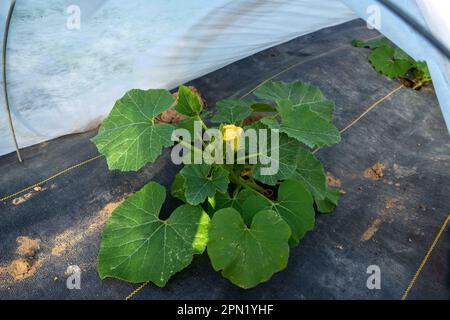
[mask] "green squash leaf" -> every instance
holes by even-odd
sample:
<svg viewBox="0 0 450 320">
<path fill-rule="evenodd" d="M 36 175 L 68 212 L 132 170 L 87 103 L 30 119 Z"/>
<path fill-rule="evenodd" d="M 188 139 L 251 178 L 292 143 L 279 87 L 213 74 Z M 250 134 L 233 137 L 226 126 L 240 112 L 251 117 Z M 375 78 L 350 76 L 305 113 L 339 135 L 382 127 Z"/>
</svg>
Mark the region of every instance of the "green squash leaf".
<svg viewBox="0 0 450 320">
<path fill-rule="evenodd" d="M 211 120 L 211 122 L 216 123 L 233 124 L 239 121 L 246 119 L 253 111 L 252 106 L 253 102 L 245 100 L 236 100 L 227 99 L 217 102 L 217 111 Z"/>
<path fill-rule="evenodd" d="M 307 109 L 313 112 L 328 122 L 332 120 L 334 109 L 334 102 L 326 98 L 318 87 L 299 81 L 288 83 L 280 81 L 269 81 L 262 85 L 255 91 L 255 95 L 259 98 L 277 102 L 281 100 L 288 100 L 291 102 L 294 109 Z"/>
<path fill-rule="evenodd" d="M 235 209 L 240 212 L 242 212 L 242 205 L 247 198 L 254 195 L 254 194 L 251 190 L 243 189 L 236 194 L 231 197 L 228 192 L 222 193 L 217 192 L 214 197 L 214 204 L 210 203 L 210 213 L 213 213 L 221 209 L 231 207 Z"/>
<path fill-rule="evenodd" d="M 167 90 L 142 90 L 134 89 L 126 93 L 125 96 L 118 100 L 109 115 L 103 122 L 97 135 L 92 140 L 96 145 L 100 153 L 105 156 L 110 169 L 118 169 L 124 171 L 136 171 L 143 167 L 146 163 L 155 161 L 161 154 L 162 148 L 172 146 L 171 136 L 173 127 L 167 124 L 158 124 L 154 122 L 155 118 L 161 113 L 169 108 L 175 100 Z"/>
<path fill-rule="evenodd" d="M 419 76 L 421 78 L 431 79 L 431 75 L 427 64 L 425 61 L 417 61 L 415 67 L 417 70 L 417 76 Z"/>
<path fill-rule="evenodd" d="M 278 111 L 281 118 L 281 123 L 280 127 L 281 131 L 303 143 L 310 147 L 319 146 L 330 146 L 340 142 L 340 134 L 335 126 L 312 111 L 305 108 L 294 108 L 292 104 L 289 100 L 279 100 L 277 103 Z"/>
<path fill-rule="evenodd" d="M 401 49 L 397 47 L 394 47 L 394 56 L 393 56 L 395 60 L 404 60 L 408 61 L 412 64 L 416 63 L 415 62 L 415 60 L 404 51 Z"/>
<path fill-rule="evenodd" d="M 282 183 L 278 190 L 278 197 L 276 202 L 256 196 L 249 197 L 242 206 L 244 221 L 248 224 L 253 218 L 254 214 L 262 210 L 273 210 L 279 214 L 288 224 L 292 232 L 289 242 L 291 246 L 297 245 L 307 232 L 313 230 L 315 223 L 315 213 L 313 205 L 313 198 L 302 182 L 294 180 L 287 180 Z"/>
<path fill-rule="evenodd" d="M 317 210 L 321 213 L 331 213 L 335 209 L 338 204 L 340 197 L 340 191 L 339 189 L 327 187 L 327 191 L 325 196 L 323 200 L 320 200 L 316 199 L 315 201 L 317 208 Z"/>
<path fill-rule="evenodd" d="M 302 181 L 306 187 L 312 194 L 316 200 L 323 200 L 325 197 L 327 192 L 326 175 L 323 166 L 320 161 L 316 159 L 314 155 L 308 151 L 300 148 L 298 161 L 296 170 L 293 176 L 294 179 Z"/>
<path fill-rule="evenodd" d="M 391 45 L 391 43 L 387 38 L 383 37 L 384 38 L 379 38 L 365 41 L 356 39 L 352 41 L 352 45 L 356 47 L 360 47 L 374 49 L 384 46 L 386 46 L 390 47 Z"/>
<path fill-rule="evenodd" d="M 222 275 L 236 285 L 244 289 L 255 287 L 260 283 L 268 281 L 274 273 L 282 270 L 287 266 L 289 251 L 288 240 L 290 236 L 289 226 L 273 211 L 268 210 L 257 213 L 254 217 L 251 228 L 247 228 L 238 211 L 232 208 L 226 208 L 216 212 L 211 222 L 207 251 L 213 267 L 217 271 L 222 270 Z"/>
<path fill-rule="evenodd" d="M 184 188 L 185 179 L 179 172 L 175 177 L 175 178 L 172 184 L 171 190 L 171 194 L 173 197 L 178 199 L 184 202 L 188 202 L 186 201 L 185 192 L 185 186 Z"/>
<path fill-rule="evenodd" d="M 391 78 L 396 78 L 401 76 L 405 76 L 408 72 L 413 66 L 411 60 L 407 58 L 407 56 L 401 54 L 399 50 L 395 48 L 383 46 L 375 49 L 371 53 L 368 58 L 375 70 L 384 75 Z"/>
<path fill-rule="evenodd" d="M 174 211 L 168 219 L 164 221 L 159 218 L 159 213 L 166 196 L 164 187 L 154 182 L 150 182 L 116 209 L 107 223 L 102 235 L 102 240 L 100 248 L 98 270 L 101 278 L 112 277 L 135 283 L 150 281 L 161 287 L 165 285 L 171 276 L 187 267 L 191 263 L 194 254 L 199 254 L 203 252 L 206 246 L 209 223 L 209 217 L 201 208 L 188 205 L 181 206 Z"/>
<path fill-rule="evenodd" d="M 274 185 L 279 181 L 289 178 L 294 173 L 297 166 L 297 160 L 298 156 L 299 144 L 297 140 L 289 137 L 284 133 L 279 134 L 279 146 L 272 145 L 271 133 L 270 128 L 265 125 L 261 122 L 257 122 L 252 128 L 260 129 L 262 128 L 267 129 L 267 149 L 265 153 L 260 151 L 251 157 L 250 158 L 258 157 L 258 161 L 254 166 L 252 170 L 252 177 L 268 185 Z M 274 169 L 278 167 L 278 170 L 272 174 L 267 174 L 263 175 L 262 169 L 270 167 L 271 165 Z"/>
<path fill-rule="evenodd" d="M 191 91 L 187 86 L 182 85 L 179 87 L 178 94 L 177 103 L 175 107 L 175 110 L 180 113 L 189 117 L 196 116 L 194 115 L 199 115 L 203 108 L 202 106 L 201 99 L 198 95 Z"/>
<path fill-rule="evenodd" d="M 195 205 L 202 203 L 209 197 L 213 197 L 217 191 L 223 193 L 227 191 L 229 180 L 229 172 L 220 166 L 213 166 L 205 164 L 188 164 L 179 173 L 184 177 L 185 181 L 184 185 L 185 189 L 185 196 L 188 203 Z"/>
</svg>

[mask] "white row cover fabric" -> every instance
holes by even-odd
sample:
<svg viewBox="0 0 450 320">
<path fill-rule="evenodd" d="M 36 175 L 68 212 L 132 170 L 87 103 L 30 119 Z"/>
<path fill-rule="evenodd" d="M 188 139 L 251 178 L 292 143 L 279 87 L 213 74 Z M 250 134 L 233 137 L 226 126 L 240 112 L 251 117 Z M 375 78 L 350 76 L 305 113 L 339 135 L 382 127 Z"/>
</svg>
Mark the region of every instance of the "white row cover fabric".
<svg viewBox="0 0 450 320">
<path fill-rule="evenodd" d="M 109 112 L 115 101 L 131 88 L 172 88 L 262 50 L 325 27 L 339 24 L 358 17 L 341 2 L 334 0 L 191 0 L 129 0 L 17 0 L 10 30 L 7 59 L 8 85 L 12 115 L 20 147 L 25 147 L 66 134 L 85 131 L 98 125 Z M 2 108 L 0 112 L 0 155 L 14 150 L 5 113 Z M 80 29 L 67 28 L 67 20 L 73 17 L 73 5 L 78 5 L 81 14 Z M 4 24 L 9 1 L 2 0 L 0 6 L 0 23 Z M 0 103 L 3 108 L 3 96 Z"/>
<path fill-rule="evenodd" d="M 12 115 L 20 147 L 25 147 L 66 134 L 84 131 L 96 127 L 109 112 L 115 101 L 131 88 L 172 88 L 257 52 L 311 32 L 357 18 L 356 12 L 363 19 L 368 19 L 367 7 L 378 4 L 375 0 L 194 0 L 135 0 L 131 1 L 113 0 L 17 0 L 10 31 L 7 61 L 8 85 Z M 448 124 L 450 124 L 449 62 L 391 12 L 381 7 L 381 31 L 416 59 L 429 62 L 435 86 Z M 398 0 L 416 17 L 428 25 L 435 34 L 450 36 L 448 10 L 442 7 L 447 0 L 415 0 Z M 5 112 L 0 109 L 0 156 L 14 150 Z M 0 29 L 4 26 L 9 2 L 0 1 Z M 71 29 L 70 19 L 76 18 L 76 8 L 80 9 L 80 29 Z M 3 108 L 3 96 L 0 102 Z"/>
</svg>

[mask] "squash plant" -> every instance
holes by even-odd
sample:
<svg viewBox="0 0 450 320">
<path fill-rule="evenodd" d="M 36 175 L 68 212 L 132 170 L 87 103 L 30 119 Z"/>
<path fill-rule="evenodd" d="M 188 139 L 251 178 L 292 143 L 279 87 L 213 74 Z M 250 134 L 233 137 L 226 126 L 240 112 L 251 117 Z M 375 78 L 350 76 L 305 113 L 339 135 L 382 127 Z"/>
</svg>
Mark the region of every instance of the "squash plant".
<svg viewBox="0 0 450 320">
<path fill-rule="evenodd" d="M 166 147 L 180 148 L 185 164 L 173 181 L 170 195 L 183 203 L 165 220 L 160 217 L 162 205 L 166 199 L 166 188 L 155 182 L 150 182 L 120 205 L 112 214 L 103 230 L 98 261 L 98 270 L 101 278 L 112 277 L 135 283 L 150 281 L 159 286 L 164 286 L 173 275 L 187 267 L 195 254 L 201 254 L 206 250 L 213 268 L 234 284 L 243 288 L 250 288 L 269 280 L 273 274 L 285 268 L 291 248 L 297 246 L 306 233 L 314 228 L 316 211 L 323 213 L 333 212 L 340 196 L 339 190 L 327 186 L 324 168 L 311 152 L 311 148 L 335 145 L 340 141 L 340 133 L 332 123 L 334 103 L 323 95 L 319 88 L 296 80 L 292 83 L 278 82 L 266 82 L 255 91 L 256 100 L 223 100 L 218 102 L 213 116 L 204 110 L 204 103 L 198 93 L 183 85 L 179 88 L 176 98 L 166 90 L 131 90 L 117 101 L 108 117 L 101 124 L 97 136 L 92 139 L 100 153 L 104 155 L 110 170 L 135 171 L 156 160 Z M 227 144 L 235 158 L 241 150 L 241 162 L 215 161 L 191 162 L 195 155 L 204 155 L 213 144 Z M 270 146 L 256 152 L 246 147 L 244 131 L 249 129 L 264 130 L 269 137 L 266 142 Z M 173 136 L 175 129 L 184 129 L 196 137 L 202 137 L 212 127 L 223 135 L 200 143 Z M 184 120 L 176 124 L 160 122 L 161 114 L 176 111 Z M 270 174 L 261 174 L 269 161 L 275 162 L 278 170 Z M 278 143 L 274 147 L 270 144 L 276 136 Z M 264 142 L 260 135 L 257 143 Z M 196 122 L 200 124 L 196 131 Z"/>
<path fill-rule="evenodd" d="M 392 79 L 398 78 L 406 86 L 418 90 L 432 82 L 432 79 L 426 62 L 422 61 L 416 61 L 400 48 L 392 46 L 391 42 L 386 37 L 365 41 L 356 39 L 352 41 L 352 46 L 367 48 L 372 50 L 368 58 L 369 61 L 375 70 L 384 75 Z"/>
</svg>

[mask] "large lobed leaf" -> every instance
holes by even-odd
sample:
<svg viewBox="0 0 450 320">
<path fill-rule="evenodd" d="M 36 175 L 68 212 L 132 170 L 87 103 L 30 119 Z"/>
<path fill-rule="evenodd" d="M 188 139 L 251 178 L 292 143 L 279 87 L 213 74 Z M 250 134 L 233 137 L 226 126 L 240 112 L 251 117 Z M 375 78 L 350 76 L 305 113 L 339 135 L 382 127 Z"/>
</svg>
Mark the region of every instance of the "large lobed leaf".
<svg viewBox="0 0 450 320">
<path fill-rule="evenodd" d="M 289 100 L 292 104 L 294 108 L 301 109 L 308 109 L 327 121 L 331 121 L 334 113 L 334 102 L 326 98 L 318 87 L 299 81 L 288 83 L 280 81 L 269 81 L 262 85 L 255 91 L 255 95 L 259 98 L 276 102 L 282 100 Z"/>
<path fill-rule="evenodd" d="M 227 191 L 229 180 L 229 172 L 220 166 L 214 166 L 206 164 L 188 164 L 180 172 L 184 179 L 185 197 L 187 202 L 193 205 L 199 204 L 205 201 L 209 197 L 213 197 L 217 191 L 223 193 Z"/>
<path fill-rule="evenodd" d="M 252 170 L 252 177 L 268 185 L 274 185 L 279 181 L 289 178 L 295 171 L 297 164 L 299 145 L 296 139 L 290 138 L 286 134 L 282 133 L 279 134 L 278 146 L 272 141 L 270 125 L 266 125 L 270 119 L 265 117 L 263 120 L 246 127 L 246 129 L 251 128 L 256 130 L 265 129 L 267 130 L 267 146 L 264 152 L 259 147 L 257 153 L 249 155 L 249 159 L 258 160 Z M 268 168 L 270 165 L 274 168 L 278 168 L 278 170 L 272 174 L 263 174 L 262 168 Z M 258 134 L 258 147 L 259 145 L 259 136 Z"/>
<path fill-rule="evenodd" d="M 281 218 L 287 222 L 291 230 L 291 237 L 289 242 L 291 246 L 297 245 L 307 232 L 313 229 L 315 224 L 315 213 L 313 205 L 313 199 L 310 193 L 305 187 L 302 182 L 294 180 L 287 180 L 282 183 L 278 190 L 278 197 L 276 202 L 257 196 L 248 197 L 242 206 L 244 221 L 249 224 L 256 213 L 262 210 L 273 210 L 278 213 Z"/>
<path fill-rule="evenodd" d="M 218 110 L 211 120 L 211 122 L 216 123 L 233 124 L 239 121 L 246 119 L 253 111 L 252 106 L 256 102 L 245 100 L 236 100 L 226 99 L 218 102 L 216 106 Z"/>
<path fill-rule="evenodd" d="M 209 208 L 208 213 L 212 214 L 218 210 L 231 207 L 235 209 L 242 214 L 242 206 L 245 201 L 248 197 L 255 195 L 253 192 L 247 189 L 243 189 L 238 192 L 230 196 L 228 192 L 222 193 L 217 192 L 213 198 L 209 202 Z"/>
<path fill-rule="evenodd" d="M 183 85 L 179 86 L 178 94 L 177 103 L 175 107 L 175 110 L 180 113 L 189 117 L 196 116 L 194 115 L 199 115 L 203 108 L 200 97 L 189 88 Z"/>
<path fill-rule="evenodd" d="M 384 75 L 391 78 L 396 78 L 401 76 L 405 76 L 410 69 L 413 68 L 413 62 L 411 58 L 405 53 L 399 49 L 385 46 L 376 48 L 372 51 L 368 58 L 375 70 Z"/>
<path fill-rule="evenodd" d="M 154 182 L 150 182 L 116 209 L 107 223 L 102 235 L 102 240 L 100 248 L 98 270 L 101 278 L 112 277 L 135 283 L 150 281 L 161 287 L 165 285 L 171 276 L 185 268 L 191 263 L 194 254 L 199 254 L 204 251 L 207 241 L 209 222 L 209 217 L 201 208 L 188 205 L 183 205 L 176 209 L 166 221 L 159 218 L 159 213 L 166 196 L 164 187 Z"/>
<path fill-rule="evenodd" d="M 300 148 L 296 171 L 294 172 L 293 178 L 302 181 L 307 188 L 309 190 L 316 200 L 322 200 L 325 198 L 327 191 L 326 177 L 325 172 L 323 166 L 319 160 L 315 158 L 313 154 L 306 150 Z"/>
<path fill-rule="evenodd" d="M 319 146 L 330 146 L 340 142 L 340 133 L 334 125 L 318 115 L 317 113 L 305 108 L 295 108 L 290 100 L 279 100 L 277 103 L 278 111 L 281 118 L 280 130 L 289 136 L 296 139 L 310 147 Z"/>
<path fill-rule="evenodd" d="M 236 285 L 243 288 L 251 288 L 270 279 L 273 274 L 283 269 L 287 266 L 289 251 L 288 241 L 290 236 L 290 231 L 289 227 L 280 216 L 273 211 L 269 210 L 259 212 L 254 216 L 250 229 L 246 226 L 239 212 L 232 208 L 226 208 L 216 212 L 212 218 L 207 249 L 213 268 L 217 271 L 222 270 L 222 275 Z"/>
<path fill-rule="evenodd" d="M 109 115 L 103 122 L 96 137 L 92 139 L 101 154 L 105 156 L 110 169 L 118 169 L 124 171 L 135 171 L 139 169 L 149 162 L 153 162 L 161 154 L 162 148 L 172 146 L 171 136 L 173 127 L 167 124 L 161 124 L 155 123 L 155 118 L 170 107 L 175 100 L 167 90 L 144 90 L 134 89 L 126 93 L 125 96 L 118 100 Z"/>
</svg>

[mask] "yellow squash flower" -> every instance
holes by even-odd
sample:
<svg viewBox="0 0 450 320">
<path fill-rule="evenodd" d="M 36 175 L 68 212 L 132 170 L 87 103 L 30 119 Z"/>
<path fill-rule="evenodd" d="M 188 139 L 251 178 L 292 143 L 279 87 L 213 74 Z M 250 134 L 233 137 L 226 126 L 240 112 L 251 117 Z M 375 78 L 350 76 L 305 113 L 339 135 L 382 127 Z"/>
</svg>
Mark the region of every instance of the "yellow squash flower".
<svg viewBox="0 0 450 320">
<path fill-rule="evenodd" d="M 240 144 L 243 134 L 243 130 L 241 127 L 237 126 L 230 124 L 232 125 L 224 125 L 223 128 L 223 140 L 227 142 L 228 141 L 233 141 L 234 143 L 229 142 L 233 150 L 237 150 Z"/>
</svg>

